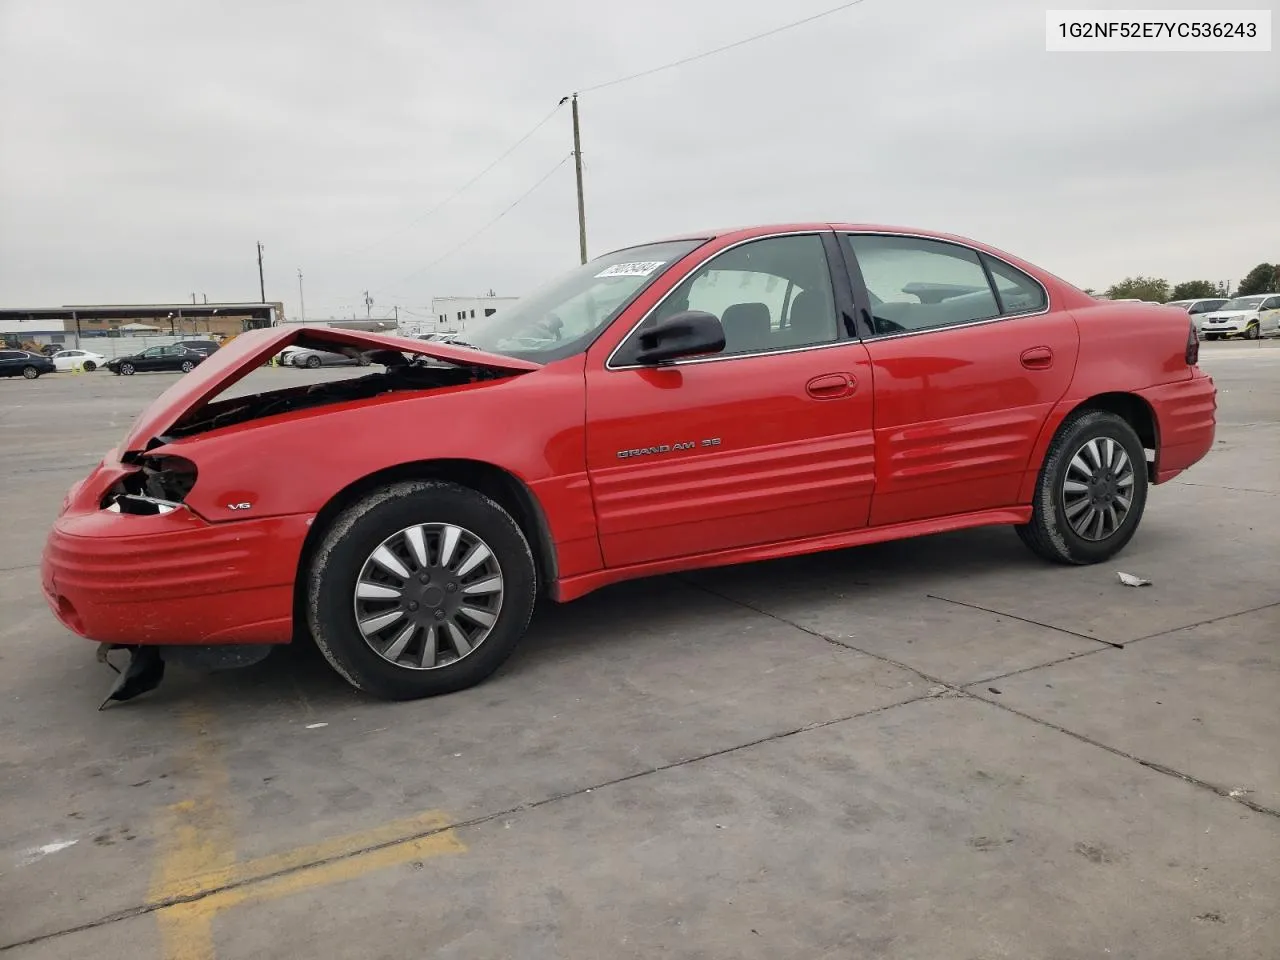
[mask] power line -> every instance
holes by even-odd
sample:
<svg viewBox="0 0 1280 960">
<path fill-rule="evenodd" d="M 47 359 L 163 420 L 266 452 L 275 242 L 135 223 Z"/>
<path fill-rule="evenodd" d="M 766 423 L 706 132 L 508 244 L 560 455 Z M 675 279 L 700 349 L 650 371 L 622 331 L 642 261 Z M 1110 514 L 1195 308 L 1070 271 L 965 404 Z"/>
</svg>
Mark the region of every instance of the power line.
<svg viewBox="0 0 1280 960">
<path fill-rule="evenodd" d="M 602 83 L 580 89 L 578 93 L 588 93 L 627 82 L 690 63 L 782 32 L 834 14 L 862 3 L 865 0 L 851 0 L 832 8 L 769 30 L 710 50 Z"/>
<path fill-rule="evenodd" d="M 355 251 L 351 256 L 358 256 L 394 237 L 404 234 L 420 223 L 432 216 L 445 206 L 460 196 L 513 153 L 540 129 L 553 118 L 560 108 L 561 104 L 557 104 L 551 111 L 517 140 L 505 151 L 456 190 L 444 199 L 404 226 Z"/>
<path fill-rule="evenodd" d="M 540 178 L 524 193 L 478 230 L 442 255 L 402 278 L 398 283 L 402 283 L 419 275 L 437 265 L 460 250 L 481 235 L 500 220 L 531 195 L 557 172 L 573 155 L 570 153 L 561 158 L 556 165 Z"/>
</svg>

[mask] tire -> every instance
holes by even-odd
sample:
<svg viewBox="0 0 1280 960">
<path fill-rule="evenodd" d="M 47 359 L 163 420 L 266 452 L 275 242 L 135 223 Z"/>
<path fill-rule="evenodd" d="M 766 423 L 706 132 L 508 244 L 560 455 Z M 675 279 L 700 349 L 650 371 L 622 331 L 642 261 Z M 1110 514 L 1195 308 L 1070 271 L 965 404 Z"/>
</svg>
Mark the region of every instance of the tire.
<svg viewBox="0 0 1280 960">
<path fill-rule="evenodd" d="M 1258 340 L 1260 336 L 1260 331 L 1259 324 L 1255 323 L 1252 323 L 1248 325 L 1245 336 L 1250 340 Z"/>
<path fill-rule="evenodd" d="M 194 364 L 189 360 L 187 361 L 183 361 L 180 368 L 182 373 L 188 373 L 194 369 Z"/>
<path fill-rule="evenodd" d="M 529 626 L 537 590 L 536 570 L 529 544 L 516 522 L 498 503 L 469 488 L 442 481 L 406 481 L 386 486 L 346 509 L 325 532 L 308 570 L 299 573 L 307 577 L 306 613 L 311 635 L 330 665 L 354 687 L 386 700 L 409 700 L 449 693 L 481 683 L 507 659 Z M 446 548 L 446 525 L 460 532 L 454 535 L 455 553 L 445 567 L 417 565 L 406 530 L 420 530 L 428 558 L 438 560 Z M 377 564 L 373 555 L 389 549 L 407 578 Z M 489 548 L 489 557 L 469 571 L 463 571 L 477 542 Z M 393 598 L 358 599 L 356 583 L 371 584 Z M 471 603 L 492 619 L 487 627 L 457 610 Z M 452 630 L 477 630 L 465 639 L 476 643 L 466 651 L 452 639 Z M 369 629 L 382 615 L 400 614 L 375 631 Z M 486 584 L 490 587 L 464 599 L 464 594 Z M 367 641 L 357 617 L 373 635 Z M 490 588 L 496 576 L 499 588 Z"/>
<path fill-rule="evenodd" d="M 1106 561 L 1122 550 L 1136 532 L 1145 508 L 1148 484 L 1146 460 L 1142 443 L 1129 423 L 1117 415 L 1106 411 L 1086 409 L 1071 414 L 1059 428 L 1041 467 L 1032 501 L 1033 511 L 1031 522 L 1015 528 L 1022 542 L 1038 556 L 1056 563 L 1082 565 Z M 1129 508 L 1118 516 L 1124 498 L 1125 465 L 1115 471 L 1099 470 L 1097 493 L 1105 504 L 1109 496 L 1119 493 L 1120 499 L 1111 501 L 1118 522 L 1108 533 L 1111 515 L 1095 508 L 1091 499 L 1080 509 L 1080 500 L 1094 492 L 1083 484 L 1084 474 L 1076 464 L 1095 467 L 1086 449 L 1091 443 L 1104 461 L 1110 440 L 1125 454 L 1132 482 L 1128 489 Z M 1106 533 L 1097 539 L 1083 534 L 1072 524 L 1084 522 L 1086 534 Z M 1097 513 L 1100 531 L 1091 530 L 1091 509 Z M 1109 472 L 1123 481 L 1118 487 L 1105 479 Z M 1113 466 L 1118 458 L 1111 446 Z M 1064 485 L 1069 481 L 1074 485 L 1070 492 Z M 1073 516 L 1068 514 L 1069 506 L 1077 511 Z"/>
<path fill-rule="evenodd" d="M 306 359 L 305 364 L 308 369 L 315 369 L 321 367 L 321 361 L 319 357 L 315 356 L 311 356 Z"/>
<path fill-rule="evenodd" d="M 28 365 L 23 368 L 22 374 L 25 379 L 34 380 L 40 376 L 40 372 L 35 366 Z"/>
<path fill-rule="evenodd" d="M 369 366 L 371 362 L 368 356 L 362 353 L 358 356 L 357 361 L 357 366 Z"/>
<path fill-rule="evenodd" d="M 97 369 L 96 362 L 89 360 L 83 363 L 81 368 L 83 372 L 92 372 Z"/>
<path fill-rule="evenodd" d="M 1220 338 L 1218 334 L 1205 334 L 1204 339 L 1208 341 L 1216 341 Z"/>
<path fill-rule="evenodd" d="M 118 369 L 120 374 L 126 376 L 132 376 L 135 372 L 135 367 L 129 363 L 121 363 Z"/>
</svg>

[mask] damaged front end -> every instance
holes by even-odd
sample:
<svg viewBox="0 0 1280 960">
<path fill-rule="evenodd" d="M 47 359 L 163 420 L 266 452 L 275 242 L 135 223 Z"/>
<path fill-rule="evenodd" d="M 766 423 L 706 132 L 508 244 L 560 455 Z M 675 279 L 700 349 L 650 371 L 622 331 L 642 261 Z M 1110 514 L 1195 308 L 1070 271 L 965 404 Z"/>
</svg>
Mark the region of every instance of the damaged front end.
<svg viewBox="0 0 1280 960">
<path fill-rule="evenodd" d="M 334 438 L 376 435 L 368 424 L 409 418 L 411 435 L 421 420 L 403 412 L 414 399 L 463 391 L 539 369 L 539 365 L 463 347 L 346 330 L 290 326 L 244 333 L 173 384 L 139 415 L 124 438 L 84 480 L 71 488 L 46 543 L 41 564 L 42 587 L 52 612 L 70 630 L 98 644 L 98 658 L 118 673 L 102 707 L 152 691 L 163 681 L 167 662 L 206 672 L 251 665 L 295 638 L 295 580 L 316 511 L 345 481 L 335 479 L 344 469 L 366 469 L 369 459 Z M 263 372 L 262 391 L 238 393 L 228 389 L 289 345 L 358 354 L 367 361 L 356 376 L 317 380 L 294 371 Z"/>
</svg>

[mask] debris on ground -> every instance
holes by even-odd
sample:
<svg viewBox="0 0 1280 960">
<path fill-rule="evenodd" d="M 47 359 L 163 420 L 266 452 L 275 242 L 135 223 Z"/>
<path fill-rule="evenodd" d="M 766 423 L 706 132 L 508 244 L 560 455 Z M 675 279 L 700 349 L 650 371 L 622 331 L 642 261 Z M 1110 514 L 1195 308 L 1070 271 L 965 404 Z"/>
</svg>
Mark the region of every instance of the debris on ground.
<svg viewBox="0 0 1280 960">
<path fill-rule="evenodd" d="M 1121 584 L 1133 587 L 1139 587 L 1151 585 L 1151 580 L 1142 578 L 1122 572 L 1118 572 L 1118 578 Z"/>
</svg>

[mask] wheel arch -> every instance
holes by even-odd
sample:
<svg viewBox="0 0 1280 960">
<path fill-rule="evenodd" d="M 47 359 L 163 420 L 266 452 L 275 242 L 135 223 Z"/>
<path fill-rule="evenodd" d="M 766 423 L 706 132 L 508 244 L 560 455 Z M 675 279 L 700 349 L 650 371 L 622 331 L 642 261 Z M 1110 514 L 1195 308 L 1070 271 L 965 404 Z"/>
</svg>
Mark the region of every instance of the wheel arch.
<svg viewBox="0 0 1280 960">
<path fill-rule="evenodd" d="M 1026 470 L 1019 496 L 1019 503 L 1030 503 L 1038 477 L 1051 443 L 1067 419 L 1078 412 L 1086 410 L 1098 410 L 1112 413 L 1124 419 L 1136 432 L 1144 448 L 1148 481 L 1154 483 L 1156 479 L 1160 446 L 1160 431 L 1158 418 L 1151 404 L 1139 394 L 1123 391 L 1104 391 L 1082 399 L 1065 401 L 1058 405 L 1044 423 L 1035 450 Z"/>
<path fill-rule="evenodd" d="M 318 512 L 305 538 L 298 563 L 299 576 L 295 577 L 294 604 L 295 631 L 304 624 L 305 578 L 302 574 L 309 566 L 325 532 L 342 511 L 374 490 L 395 482 L 407 480 L 440 480 L 453 482 L 488 496 L 510 513 L 527 539 L 534 556 L 540 592 L 548 591 L 557 578 L 557 563 L 549 526 L 543 508 L 527 485 L 513 473 L 489 462 L 467 459 L 433 459 L 402 463 L 373 472 L 352 482 L 335 494 Z"/>
<path fill-rule="evenodd" d="M 1125 420 L 1134 430 L 1148 454 L 1147 463 L 1148 478 L 1154 482 L 1157 458 L 1159 454 L 1159 422 L 1153 407 L 1146 399 L 1137 394 L 1125 392 L 1105 392 L 1088 398 L 1069 411 L 1067 417 L 1080 410 L 1089 409 L 1111 412 Z"/>
</svg>

